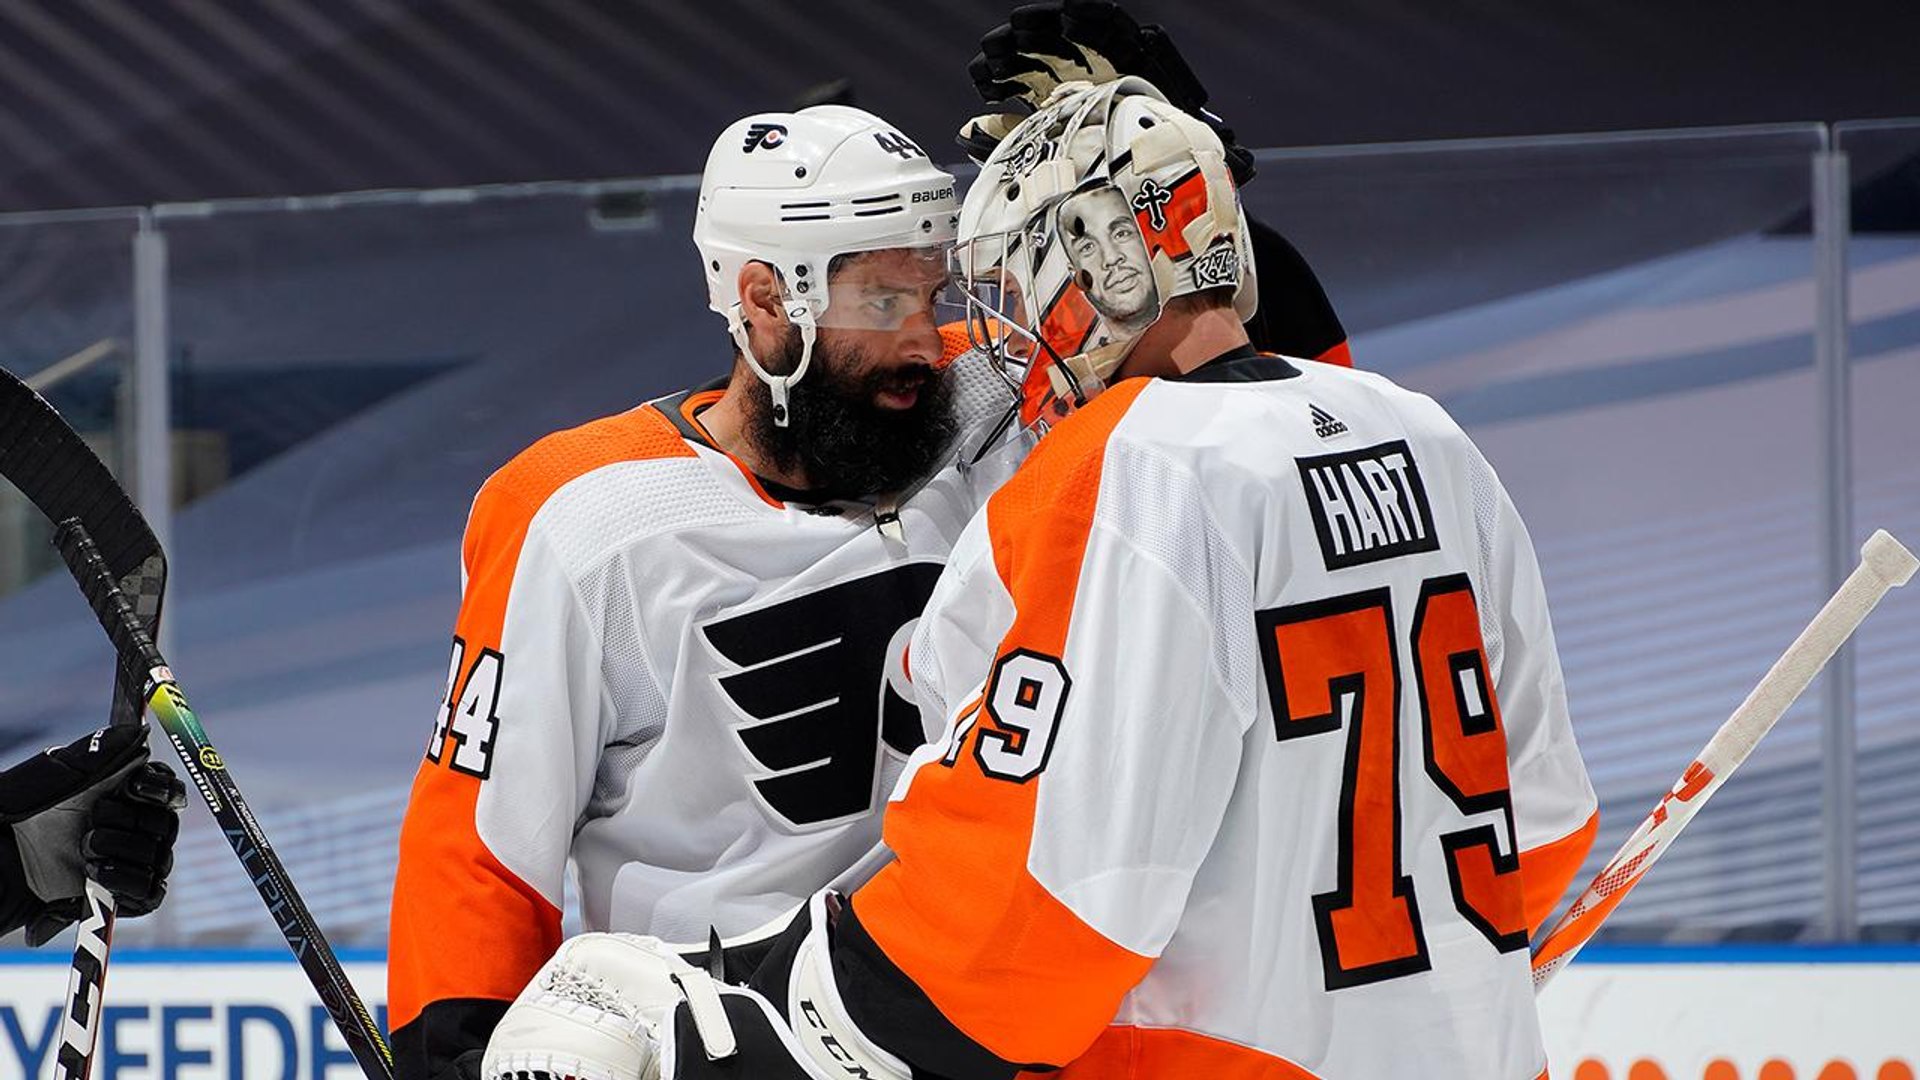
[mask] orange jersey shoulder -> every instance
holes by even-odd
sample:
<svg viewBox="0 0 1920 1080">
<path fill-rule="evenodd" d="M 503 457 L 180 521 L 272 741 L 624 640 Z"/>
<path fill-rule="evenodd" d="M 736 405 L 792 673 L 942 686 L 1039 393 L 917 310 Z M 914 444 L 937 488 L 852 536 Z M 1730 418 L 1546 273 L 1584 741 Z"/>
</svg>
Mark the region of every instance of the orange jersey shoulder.
<svg viewBox="0 0 1920 1080">
<path fill-rule="evenodd" d="M 449 766 L 449 732 L 443 726 L 417 773 L 403 827 L 391 925 L 390 1010 L 396 1030 L 412 1022 L 429 1002 L 451 998 L 511 999 L 558 944 L 560 912 L 502 864 L 476 832 L 475 816 L 482 780 Z M 544 437 L 508 462 L 482 485 L 471 512 L 461 555 L 467 578 L 454 634 L 468 663 L 501 648 L 510 593 L 532 519 L 560 487 L 599 468 L 627 461 L 690 457 L 695 454 L 668 419 L 651 406 L 643 406 Z M 487 943 L 478 947 L 448 950 L 447 942 Z"/>
</svg>

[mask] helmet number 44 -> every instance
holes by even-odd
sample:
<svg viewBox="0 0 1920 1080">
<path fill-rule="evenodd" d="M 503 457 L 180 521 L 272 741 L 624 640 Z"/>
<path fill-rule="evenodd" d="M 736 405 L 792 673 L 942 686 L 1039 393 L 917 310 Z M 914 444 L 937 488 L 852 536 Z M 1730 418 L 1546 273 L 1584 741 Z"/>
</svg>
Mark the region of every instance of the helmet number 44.
<svg viewBox="0 0 1920 1080">
<path fill-rule="evenodd" d="M 913 142 L 897 132 L 876 132 L 873 136 L 874 140 L 883 151 L 894 154 L 904 160 L 909 160 L 915 157 L 924 158 L 928 156 Z"/>
</svg>

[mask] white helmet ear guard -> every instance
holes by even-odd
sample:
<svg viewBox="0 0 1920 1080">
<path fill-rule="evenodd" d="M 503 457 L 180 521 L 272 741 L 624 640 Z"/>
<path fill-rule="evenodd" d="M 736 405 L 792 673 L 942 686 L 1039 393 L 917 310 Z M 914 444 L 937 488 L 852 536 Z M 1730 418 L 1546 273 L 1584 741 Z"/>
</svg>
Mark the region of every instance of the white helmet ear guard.
<svg viewBox="0 0 1920 1080">
<path fill-rule="evenodd" d="M 1178 110 L 1145 80 L 1128 77 L 1103 84 L 1067 83 L 999 143 L 969 191 L 963 208 L 955 261 L 970 303 L 982 309 L 970 324 L 1012 323 L 1022 332 L 997 334 L 1000 357 L 1011 360 L 1004 346 L 1022 339 L 1032 344 L 1023 379 L 1025 420 L 1056 419 L 1100 390 L 1171 299 L 1223 286 L 1234 288 L 1236 310 L 1250 316 L 1256 302 L 1244 220 L 1219 138 L 1205 124 Z"/>
<path fill-rule="evenodd" d="M 791 113 L 761 113 L 730 124 L 712 146 L 702 181 L 692 236 L 702 258 L 711 309 L 726 318 L 730 335 L 755 374 L 770 389 L 776 424 L 787 424 L 789 390 L 807 371 L 816 335 L 829 306 L 828 276 L 834 256 L 896 248 L 929 249 L 941 257 L 955 235 L 959 206 L 954 177 L 933 165 L 918 146 L 877 116 L 848 106 L 822 105 Z M 751 260 L 768 264 L 781 282 L 786 317 L 799 329 L 803 351 L 793 371 L 774 375 L 752 351 L 738 292 L 739 271 Z"/>
</svg>

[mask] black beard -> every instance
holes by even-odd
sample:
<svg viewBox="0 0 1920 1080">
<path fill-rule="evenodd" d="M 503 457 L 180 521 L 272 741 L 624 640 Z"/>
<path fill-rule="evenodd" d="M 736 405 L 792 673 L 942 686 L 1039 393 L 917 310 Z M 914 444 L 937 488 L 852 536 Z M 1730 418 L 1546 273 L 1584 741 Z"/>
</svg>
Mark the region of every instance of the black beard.
<svg viewBox="0 0 1920 1080">
<path fill-rule="evenodd" d="M 900 491 L 930 474 L 957 432 L 949 373 L 923 365 L 915 405 L 903 411 L 874 405 L 875 395 L 902 373 L 878 368 L 859 373 L 859 354 L 826 348 L 817 342 L 807 373 L 788 390 L 788 426 L 774 425 L 769 401 L 762 396 L 751 411 L 748 431 L 757 448 L 783 471 L 803 470 L 814 495 L 823 498 L 853 498 Z M 778 370 L 789 371 L 798 364 L 801 344 L 797 328 L 786 341 Z"/>
</svg>

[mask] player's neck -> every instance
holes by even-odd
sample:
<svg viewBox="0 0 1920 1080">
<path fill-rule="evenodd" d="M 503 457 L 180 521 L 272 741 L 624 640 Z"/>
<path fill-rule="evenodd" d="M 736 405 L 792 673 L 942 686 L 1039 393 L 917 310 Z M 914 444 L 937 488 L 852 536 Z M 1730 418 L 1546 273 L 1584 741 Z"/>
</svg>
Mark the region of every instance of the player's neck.
<svg viewBox="0 0 1920 1080">
<path fill-rule="evenodd" d="M 1165 316 L 1146 331 L 1116 374 L 1116 378 L 1139 376 L 1169 376 L 1189 372 L 1232 350 L 1249 344 L 1249 337 L 1232 307 L 1219 307 L 1191 313 Z"/>
<path fill-rule="evenodd" d="M 698 416 L 702 426 L 718 448 L 737 459 L 758 477 L 798 490 L 811 488 L 810 478 L 802 465 L 783 469 L 767 455 L 751 435 L 752 409 L 765 406 L 767 390 L 742 364 L 736 368 L 722 396 Z"/>
</svg>

